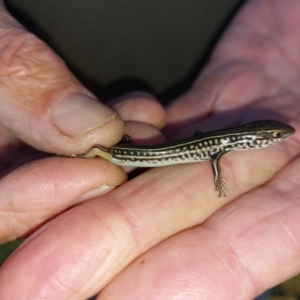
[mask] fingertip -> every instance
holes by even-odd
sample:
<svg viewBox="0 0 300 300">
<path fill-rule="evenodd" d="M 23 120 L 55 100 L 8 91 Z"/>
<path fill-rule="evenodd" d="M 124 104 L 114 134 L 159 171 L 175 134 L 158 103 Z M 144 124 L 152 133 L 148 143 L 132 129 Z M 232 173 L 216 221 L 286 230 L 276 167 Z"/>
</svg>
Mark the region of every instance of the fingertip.
<svg viewBox="0 0 300 300">
<path fill-rule="evenodd" d="M 123 120 L 128 121 L 146 123 L 151 125 L 157 128 L 161 128 L 164 126 L 166 117 L 164 108 L 155 97 L 147 93 L 141 92 L 133 92 L 111 101 L 110 104 L 118 111 L 121 116 Z"/>
<path fill-rule="evenodd" d="M 132 143 L 137 144 L 143 145 L 160 144 L 166 142 L 166 139 L 162 133 L 155 127 L 151 125 L 143 123 L 135 122 L 126 122 L 125 125 L 125 134 L 129 136 Z"/>
<path fill-rule="evenodd" d="M 71 93 L 55 103 L 51 112 L 51 116 L 54 127 L 65 136 L 64 143 L 59 147 L 64 148 L 58 153 L 67 154 L 76 154 L 85 152 L 95 144 L 100 144 L 106 147 L 116 144 L 120 140 L 123 135 L 124 126 L 123 121 L 117 112 L 105 105 L 95 98 L 84 93 Z M 58 137 L 49 135 L 48 139 L 52 138 L 56 141 Z"/>
</svg>

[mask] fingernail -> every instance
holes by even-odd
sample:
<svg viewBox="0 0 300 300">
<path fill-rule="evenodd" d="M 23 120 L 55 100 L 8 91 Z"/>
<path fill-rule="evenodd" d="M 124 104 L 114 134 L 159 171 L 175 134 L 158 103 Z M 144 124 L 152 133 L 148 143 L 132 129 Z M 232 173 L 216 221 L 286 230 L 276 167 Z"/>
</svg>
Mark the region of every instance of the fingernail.
<svg viewBox="0 0 300 300">
<path fill-rule="evenodd" d="M 108 185 L 101 185 L 101 186 L 87 192 L 85 194 L 75 201 L 76 204 L 83 202 L 87 200 L 95 197 L 100 196 L 109 192 L 114 189 L 115 189 L 116 186 Z"/>
<path fill-rule="evenodd" d="M 116 115 L 116 112 L 110 109 L 104 105 L 100 102 L 86 95 L 79 93 L 74 93 L 67 96 L 56 103 L 53 108 L 52 113 L 52 119 L 54 124 L 60 131 L 69 136 L 77 136 L 82 134 L 94 128 L 99 127 L 103 124 L 107 122 Z"/>
</svg>

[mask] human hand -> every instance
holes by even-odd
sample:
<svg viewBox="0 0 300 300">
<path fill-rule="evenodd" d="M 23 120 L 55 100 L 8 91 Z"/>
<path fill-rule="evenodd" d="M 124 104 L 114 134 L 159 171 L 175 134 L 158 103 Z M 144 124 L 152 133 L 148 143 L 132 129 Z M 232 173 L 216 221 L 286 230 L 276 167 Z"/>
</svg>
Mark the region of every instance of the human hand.
<svg viewBox="0 0 300 300">
<path fill-rule="evenodd" d="M 298 61 L 292 51 L 297 48 L 299 34 L 295 25 L 299 21 L 300 9 L 297 0 L 286 3 L 272 1 L 272 8 L 266 0 L 248 2 L 218 46 L 209 64 L 190 91 L 168 108 L 169 125 L 190 124 L 187 130 L 194 131 L 239 124 L 255 119 L 276 118 L 279 111 L 297 131 L 293 139 L 264 150 L 230 154 L 221 161 L 222 169 L 230 189 L 227 198 L 217 198 L 209 164 L 203 163 L 168 167 L 150 170 L 109 193 L 75 207 L 54 219 L 28 239 L 3 267 L 0 273 L 1 297 L 9 296 L 34 298 L 84 299 L 102 289 L 99 299 L 186 299 L 251 299 L 265 289 L 299 272 L 297 183 L 299 179 L 299 162 L 296 158 L 298 154 L 299 127 L 297 123 L 299 111 L 298 86 L 299 71 L 291 61 Z M 220 123 L 219 117 L 232 110 L 236 111 Z M 284 49 L 287 53 L 284 58 L 279 50 Z"/>
<path fill-rule="evenodd" d="M 2 213 L 0 239 L 1 243 L 27 235 L 57 215 L 75 204 L 97 195 L 105 194 L 126 180 L 126 174 L 121 168 L 103 160 L 87 160 L 75 159 L 46 155 L 36 149 L 52 153 L 68 154 L 85 152 L 93 145 L 97 143 L 108 146 L 117 143 L 123 135 L 124 127 L 122 119 L 130 121 L 126 125 L 125 132 L 135 130 L 135 135 L 151 136 L 159 134 L 157 128 L 164 124 L 164 109 L 151 96 L 135 93 L 113 101 L 113 109 L 98 101 L 95 96 L 85 89 L 68 70 L 62 60 L 45 44 L 27 31 L 6 12 L 3 2 L 1 0 L 0 5 L 0 121 L 1 141 L 0 145 L 1 171 L 0 189 L 1 195 L 0 209 Z"/>
<path fill-rule="evenodd" d="M 176 138 L 198 131 L 236 125 L 259 119 L 278 119 L 292 124 L 297 130 L 293 138 L 279 145 L 260 151 L 235 153 L 224 158 L 221 164 L 230 187 L 227 199 L 216 200 L 209 194 L 213 187 L 212 179 L 208 183 L 210 171 L 196 173 L 192 166 L 178 167 L 179 174 L 174 173 L 162 182 L 161 191 L 168 183 L 175 188 L 154 204 L 174 213 L 174 220 L 161 225 L 161 228 L 176 228 L 176 234 L 142 255 L 106 287 L 98 299 L 252 299 L 265 290 L 299 273 L 299 185 L 300 180 L 299 169 L 300 165 L 299 156 L 299 83 L 300 78 L 298 49 L 300 44 L 299 32 L 300 12 L 299 1 L 259 1 L 249 1 L 234 21 L 214 52 L 209 63 L 189 92 L 178 99 L 168 109 L 168 132 L 176 132 Z M 200 224 L 206 218 L 204 223 L 198 226 L 194 216 Z M 199 208 L 194 204 L 197 199 Z M 153 224 L 149 224 L 153 231 Z"/>
</svg>

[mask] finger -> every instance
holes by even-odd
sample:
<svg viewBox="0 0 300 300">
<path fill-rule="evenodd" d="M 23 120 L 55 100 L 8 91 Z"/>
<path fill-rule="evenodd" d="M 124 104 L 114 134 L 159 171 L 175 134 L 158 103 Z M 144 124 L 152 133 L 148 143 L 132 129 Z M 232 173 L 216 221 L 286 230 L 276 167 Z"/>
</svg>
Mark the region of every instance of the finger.
<svg viewBox="0 0 300 300">
<path fill-rule="evenodd" d="M 244 152 L 243 160 L 229 155 L 223 162 L 224 173 L 230 183 L 234 186 L 226 198 L 218 198 L 215 192 L 209 163 L 205 163 L 168 167 L 150 170 L 146 172 L 108 194 L 75 207 L 53 220 L 49 225 L 45 226 L 34 235 L 7 261 L 0 271 L 0 285 L 5 287 L 0 290 L 0 296 L 4 297 L 12 293 L 17 296 L 25 294 L 32 298 L 43 298 L 45 294 L 49 298 L 86 298 L 98 292 L 131 262 L 143 253 L 167 238 L 183 230 L 200 224 L 214 212 L 234 198 L 265 182 L 268 177 L 270 178 L 293 157 L 293 150 L 286 148 L 274 147 L 267 149 L 268 160 L 259 156 L 263 151 Z M 248 170 L 243 175 L 240 168 L 232 169 L 234 165 L 243 165 Z M 18 291 L 13 288 L 18 282 L 22 282 Z M 33 276 L 31 271 L 32 267 L 35 271 Z M 64 265 L 63 271 L 61 265 L 63 261 Z"/>
<path fill-rule="evenodd" d="M 152 95 L 140 92 L 135 92 L 128 94 L 109 102 L 109 105 L 112 105 L 116 111 L 120 114 L 123 120 L 128 121 L 135 122 L 144 123 L 148 124 L 157 128 L 162 128 L 165 123 L 165 111 L 161 104 L 155 99 Z"/>
<path fill-rule="evenodd" d="M 165 121 L 165 113 L 164 109 L 158 101 L 152 96 L 148 94 L 135 92 L 116 99 L 109 102 L 119 114 L 126 123 L 125 124 L 124 134 L 130 137 L 130 142 L 138 144 L 157 144 L 166 142 L 166 139 L 158 129 L 162 127 Z"/>
<path fill-rule="evenodd" d="M 120 167 L 115 166 L 104 160 L 90 160 L 70 158 L 51 157 L 46 159 L 42 159 L 25 165 L 11 172 L 0 181 L 1 198 L 0 205 L 1 216 L 0 235 L 0 241 L 3 242 L 15 239 L 27 234 L 57 214 L 62 212 L 72 205 L 93 197 L 104 194 L 115 188 L 126 180 L 126 176 Z"/>
<path fill-rule="evenodd" d="M 300 252 L 299 220 L 299 188 L 300 176 L 299 172 L 300 162 L 299 158 L 274 177 L 272 181 L 261 188 L 244 195 L 239 199 L 222 208 L 201 225 L 178 234 L 150 250 L 135 261 L 101 292 L 98 299 L 163 299 L 175 299 L 181 295 L 185 295 L 185 299 L 252 299 L 271 287 L 298 274 L 300 270 L 299 256 Z"/>
<path fill-rule="evenodd" d="M 166 142 L 166 138 L 163 135 L 157 128 L 152 126 L 148 124 L 136 122 L 126 122 L 124 131 L 125 135 L 129 137 L 130 139 L 130 143 L 142 145 L 145 145 L 158 144 Z"/>
<path fill-rule="evenodd" d="M 117 113 L 100 102 L 75 79 L 64 63 L 51 49 L 35 36 L 29 33 L 16 22 L 4 9 L 0 7 L 2 17 L 0 21 L 0 103 L 1 107 L 0 116 L 0 122 L 10 131 L 27 143 L 38 149 L 49 152 L 66 154 L 75 153 L 82 153 L 96 143 L 106 146 L 114 144 L 121 138 L 123 131 L 123 125 Z"/>
</svg>

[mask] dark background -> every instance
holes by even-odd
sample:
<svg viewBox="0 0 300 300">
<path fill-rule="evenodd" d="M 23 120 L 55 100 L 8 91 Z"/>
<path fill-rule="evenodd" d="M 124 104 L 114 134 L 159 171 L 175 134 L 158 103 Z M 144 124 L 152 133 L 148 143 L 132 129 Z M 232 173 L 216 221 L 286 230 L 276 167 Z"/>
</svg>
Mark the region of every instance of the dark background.
<svg viewBox="0 0 300 300">
<path fill-rule="evenodd" d="M 65 60 L 72 71 L 81 81 L 85 85 L 102 100 L 106 100 L 129 91 L 138 89 L 153 93 L 158 96 L 161 101 L 167 101 L 187 90 L 194 78 L 198 74 L 214 43 L 239 7 L 245 1 L 239 0 L 150 0 L 133 0 L 129 1 L 115 0 L 91 0 L 87 1 L 71 0 L 11 0 L 5 2 L 13 15 L 25 26 L 44 40 Z"/>
</svg>

